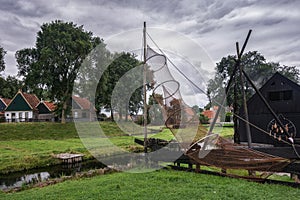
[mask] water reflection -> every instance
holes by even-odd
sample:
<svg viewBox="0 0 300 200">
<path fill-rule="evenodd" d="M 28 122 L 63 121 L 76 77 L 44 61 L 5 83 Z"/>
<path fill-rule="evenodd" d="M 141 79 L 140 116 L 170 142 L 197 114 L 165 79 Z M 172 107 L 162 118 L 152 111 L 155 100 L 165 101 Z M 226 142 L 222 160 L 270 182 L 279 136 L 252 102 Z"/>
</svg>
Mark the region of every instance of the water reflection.
<svg viewBox="0 0 300 200">
<path fill-rule="evenodd" d="M 43 181 L 47 180 L 50 178 L 57 178 L 63 176 L 68 176 L 73 175 L 77 172 L 86 171 L 92 169 L 103 168 L 106 166 L 100 162 L 96 160 L 90 160 L 84 162 L 72 164 L 67 165 L 67 164 L 62 165 L 58 165 L 44 168 L 36 169 L 26 171 L 18 172 L 7 174 L 0 174 L 0 190 L 8 190 L 10 189 L 22 187 L 22 186 Z"/>
<path fill-rule="evenodd" d="M 1 190 L 5 190 L 20 187 L 24 186 L 23 185 L 35 183 L 47 180 L 49 179 L 50 175 L 48 172 L 39 172 L 41 173 L 37 173 L 25 175 L 21 177 L 9 178 L 11 177 L 1 177 L 0 180 L 0 184 L 1 182 L 0 188 Z"/>
</svg>

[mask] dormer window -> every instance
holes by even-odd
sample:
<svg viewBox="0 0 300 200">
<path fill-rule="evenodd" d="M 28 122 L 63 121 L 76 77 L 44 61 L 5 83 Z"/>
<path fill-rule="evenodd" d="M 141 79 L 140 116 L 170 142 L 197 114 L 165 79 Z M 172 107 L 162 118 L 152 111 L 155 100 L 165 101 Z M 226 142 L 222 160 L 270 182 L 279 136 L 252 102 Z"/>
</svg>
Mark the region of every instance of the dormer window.
<svg viewBox="0 0 300 200">
<path fill-rule="evenodd" d="M 272 101 L 283 101 L 292 100 L 293 96 L 293 91 L 291 90 L 287 90 L 285 91 L 281 91 L 269 92 L 269 100 Z"/>
</svg>

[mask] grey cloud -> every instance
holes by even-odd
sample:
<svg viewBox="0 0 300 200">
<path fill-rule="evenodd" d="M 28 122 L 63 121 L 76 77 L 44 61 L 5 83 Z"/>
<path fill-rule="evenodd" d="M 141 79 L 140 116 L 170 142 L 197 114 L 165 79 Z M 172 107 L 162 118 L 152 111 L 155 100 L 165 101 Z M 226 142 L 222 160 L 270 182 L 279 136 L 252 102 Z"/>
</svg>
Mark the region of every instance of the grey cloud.
<svg viewBox="0 0 300 200">
<path fill-rule="evenodd" d="M 297 26 L 300 22 L 300 1 L 284 0 L 275 0 L 271 1 L 261 0 L 216 0 L 208 1 L 190 0 L 174 1 L 170 0 L 162 1 L 146 1 L 134 0 L 128 1 L 108 0 L 92 0 L 82 1 L 78 0 L 66 1 L 54 0 L 50 2 L 41 0 L 25 1 L 8 1 L 0 0 L 0 42 L 2 46 L 12 52 L 25 47 L 30 47 L 34 45 L 36 34 L 41 24 L 47 22 L 57 19 L 61 19 L 67 21 L 72 21 L 77 24 L 84 25 L 84 28 L 105 39 L 114 34 L 134 28 L 141 28 L 143 21 L 147 21 L 148 26 L 170 29 L 182 33 L 195 40 L 204 47 L 211 56 L 216 64 L 221 58 L 230 54 L 235 53 L 235 49 L 234 45 L 236 41 L 243 41 L 249 28 L 253 29 L 253 33 L 248 45 L 247 50 L 258 50 L 268 58 L 285 63 L 293 63 L 299 66 L 299 60 L 296 55 L 300 54 L 299 48 L 295 47 L 296 42 L 291 41 L 299 41 L 299 29 Z M 10 65 L 15 65 L 9 58 Z M 171 44 L 176 45 L 176 41 Z"/>
<path fill-rule="evenodd" d="M 12 1 L 0 0 L 0 6 L 1 4 L 0 10 L 4 11 L 8 11 L 15 14 L 20 16 L 33 17 L 41 17 L 51 12 L 50 8 L 49 10 L 46 4 L 44 5 L 42 4 L 47 2 L 45 2 L 41 1 L 22 1 L 24 0 Z M 46 3 L 48 4 L 50 3 L 51 5 L 50 1 Z"/>
</svg>

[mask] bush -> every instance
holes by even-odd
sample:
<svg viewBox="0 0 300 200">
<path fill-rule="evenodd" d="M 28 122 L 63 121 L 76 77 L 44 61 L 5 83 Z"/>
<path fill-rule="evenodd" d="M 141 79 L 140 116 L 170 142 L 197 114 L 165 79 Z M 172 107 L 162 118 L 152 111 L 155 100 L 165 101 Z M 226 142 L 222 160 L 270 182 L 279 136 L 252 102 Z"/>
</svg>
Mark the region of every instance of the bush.
<svg viewBox="0 0 300 200">
<path fill-rule="evenodd" d="M 106 114 L 102 113 L 100 113 L 98 117 L 98 121 L 106 121 L 107 117 Z"/>
<path fill-rule="evenodd" d="M 233 114 L 231 112 L 227 112 L 225 116 L 225 122 L 231 122 L 232 120 L 231 121 Z"/>
<path fill-rule="evenodd" d="M 206 116 L 202 114 L 200 114 L 199 119 L 200 123 L 203 124 L 208 124 L 209 122 L 209 118 Z"/>
<path fill-rule="evenodd" d="M 2 122 L 6 122 L 5 117 L 0 117 L 0 124 Z"/>
</svg>

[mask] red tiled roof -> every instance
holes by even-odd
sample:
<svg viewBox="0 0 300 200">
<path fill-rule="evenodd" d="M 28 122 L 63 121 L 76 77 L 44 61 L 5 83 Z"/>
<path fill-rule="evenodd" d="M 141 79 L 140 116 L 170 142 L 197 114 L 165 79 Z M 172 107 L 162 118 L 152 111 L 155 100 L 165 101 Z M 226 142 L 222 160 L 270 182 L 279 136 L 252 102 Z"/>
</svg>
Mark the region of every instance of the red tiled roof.
<svg viewBox="0 0 300 200">
<path fill-rule="evenodd" d="M 33 109 L 36 108 L 36 107 L 39 103 L 40 102 L 38 98 L 37 99 L 36 95 L 32 94 L 22 93 L 22 94 L 27 102 L 28 102 Z"/>
<path fill-rule="evenodd" d="M 210 119 L 212 119 L 214 116 L 215 112 L 211 110 L 205 110 L 205 112 L 204 110 L 202 114 Z"/>
<path fill-rule="evenodd" d="M 72 96 L 72 98 L 82 109 L 89 110 L 91 105 L 91 103 L 88 99 L 79 97 L 77 96 Z"/>
<path fill-rule="evenodd" d="M 0 98 L 6 105 L 7 106 L 11 101 L 11 99 L 5 98 Z"/>
<path fill-rule="evenodd" d="M 56 106 L 53 102 L 45 101 L 43 102 L 50 111 L 54 111 L 56 108 Z"/>
</svg>

